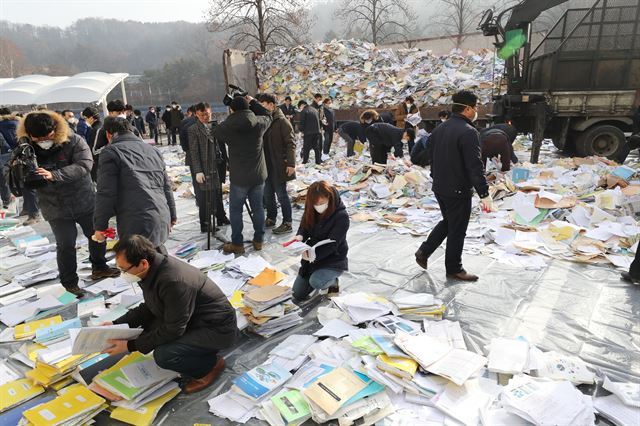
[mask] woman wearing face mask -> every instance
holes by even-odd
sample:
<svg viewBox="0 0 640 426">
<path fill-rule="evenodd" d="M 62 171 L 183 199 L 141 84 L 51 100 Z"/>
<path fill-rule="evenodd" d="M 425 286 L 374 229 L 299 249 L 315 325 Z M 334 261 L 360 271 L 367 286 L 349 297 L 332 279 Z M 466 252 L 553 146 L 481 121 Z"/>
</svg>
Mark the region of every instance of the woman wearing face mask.
<svg viewBox="0 0 640 426">
<path fill-rule="evenodd" d="M 304 213 L 301 222 L 296 239 L 312 246 L 324 240 L 333 240 L 333 242 L 316 247 L 314 258 L 313 253 L 307 252 L 303 253 L 300 269 L 293 286 L 293 295 L 296 300 L 305 300 L 313 290 L 320 290 L 329 289 L 329 294 L 338 293 L 338 278 L 344 271 L 348 270 L 348 262 L 347 258 L 348 248 L 346 237 L 349 226 L 349 217 L 336 189 L 324 181 L 318 181 L 308 187 Z"/>
<path fill-rule="evenodd" d="M 407 96 L 404 102 L 400 104 L 396 111 L 396 123 L 397 127 L 404 128 L 408 128 L 412 127 L 410 123 L 406 122 L 405 119 L 409 114 L 414 114 L 419 112 L 418 108 L 413 97 L 411 96 Z"/>
<path fill-rule="evenodd" d="M 84 292 L 78 287 L 78 280 L 75 248 L 77 233 L 76 224 L 80 225 L 84 234 L 89 240 L 89 250 L 92 267 L 91 280 L 120 276 L 118 270 L 107 266 L 105 257 L 106 245 L 95 242 L 91 239 L 94 232 L 93 225 L 93 217 L 95 201 L 95 192 L 90 173 L 93 163 L 91 150 L 83 138 L 73 133 L 64 119 L 53 111 L 40 111 L 27 114 L 21 121 L 17 130 L 17 137 L 33 146 L 39 167 L 35 171 L 40 178 L 31 180 L 35 185 L 43 218 L 49 222 L 56 240 L 57 260 L 61 284 L 70 292 L 81 297 Z"/>
</svg>

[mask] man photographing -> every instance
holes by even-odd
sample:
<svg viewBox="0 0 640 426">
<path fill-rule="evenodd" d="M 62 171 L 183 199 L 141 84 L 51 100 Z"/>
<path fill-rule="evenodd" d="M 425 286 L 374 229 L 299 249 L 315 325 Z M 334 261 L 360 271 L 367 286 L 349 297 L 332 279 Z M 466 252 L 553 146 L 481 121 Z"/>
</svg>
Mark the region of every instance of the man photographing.
<svg viewBox="0 0 640 426">
<path fill-rule="evenodd" d="M 252 219 L 254 231 L 252 243 L 255 250 L 262 250 L 264 227 L 263 188 L 267 173 L 263 144 L 263 136 L 271 122 L 271 117 L 266 109 L 250 96 L 235 96 L 230 103 L 231 114 L 221 123 L 212 130 L 213 137 L 226 143 L 229 151 L 229 170 L 230 184 L 229 209 L 232 232 L 232 241 L 223 245 L 224 253 L 244 254 L 243 237 L 243 217 L 244 203 L 248 199 L 253 215 Z"/>
</svg>

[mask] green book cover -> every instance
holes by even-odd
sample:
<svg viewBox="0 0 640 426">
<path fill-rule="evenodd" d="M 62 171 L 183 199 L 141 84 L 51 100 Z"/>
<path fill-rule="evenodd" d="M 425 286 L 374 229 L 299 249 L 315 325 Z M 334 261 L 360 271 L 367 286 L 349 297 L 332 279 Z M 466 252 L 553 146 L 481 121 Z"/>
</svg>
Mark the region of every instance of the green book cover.
<svg viewBox="0 0 640 426">
<path fill-rule="evenodd" d="M 301 393 L 296 390 L 292 390 L 277 395 L 271 398 L 274 405 L 288 423 L 293 423 L 305 418 L 311 414 L 308 404 L 303 398 Z"/>
<path fill-rule="evenodd" d="M 352 342 L 352 346 L 357 349 L 370 355 L 375 356 L 379 355 L 384 353 L 380 346 L 369 336 L 364 336 Z"/>
<path fill-rule="evenodd" d="M 142 390 L 142 389 L 134 387 L 128 380 L 120 368 L 108 372 L 95 379 L 99 385 L 104 387 L 113 392 L 120 395 L 128 400 L 134 399 Z M 144 355 L 140 354 L 140 357 L 134 359 L 124 365 L 128 365 L 144 361 L 146 359 Z"/>
</svg>

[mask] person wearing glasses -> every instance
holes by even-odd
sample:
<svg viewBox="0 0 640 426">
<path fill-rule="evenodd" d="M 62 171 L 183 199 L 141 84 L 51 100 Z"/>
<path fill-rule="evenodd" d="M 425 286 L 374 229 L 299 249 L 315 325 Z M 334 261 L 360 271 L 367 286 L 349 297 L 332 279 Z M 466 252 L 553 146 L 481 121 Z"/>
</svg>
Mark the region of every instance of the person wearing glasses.
<svg viewBox="0 0 640 426">
<path fill-rule="evenodd" d="M 197 392 L 211 385 L 224 369 L 225 362 L 219 352 L 230 347 L 238 340 L 238 333 L 235 310 L 217 285 L 197 268 L 170 256 L 158 253 L 151 241 L 140 235 L 131 235 L 119 240 L 114 247 L 116 264 L 126 282 L 139 284 L 145 301 L 112 322 L 105 322 L 101 325 L 127 324 L 132 328 L 141 327 L 145 331 L 135 340 L 109 340 L 110 346 L 103 352 L 113 355 L 125 352 L 139 351 L 145 354 L 153 351 L 153 357 L 159 367 L 178 372 L 187 380 L 183 390 L 187 393 Z"/>
<path fill-rule="evenodd" d="M 471 214 L 473 192 L 474 188 L 481 199 L 481 207 L 485 212 L 493 209 L 492 201 L 484 172 L 479 135 L 473 123 L 478 118 L 477 105 L 478 98 L 473 92 L 462 90 L 452 96 L 452 115 L 447 121 L 436 127 L 430 137 L 427 148 L 433 182 L 432 188 L 439 205 L 443 218 L 434 228 L 415 254 L 416 261 L 420 267 L 427 269 L 428 259 L 447 238 L 445 264 L 447 277 L 464 281 L 478 281 L 478 276 L 466 272 L 462 265 L 462 254 L 466 232 Z"/>
</svg>

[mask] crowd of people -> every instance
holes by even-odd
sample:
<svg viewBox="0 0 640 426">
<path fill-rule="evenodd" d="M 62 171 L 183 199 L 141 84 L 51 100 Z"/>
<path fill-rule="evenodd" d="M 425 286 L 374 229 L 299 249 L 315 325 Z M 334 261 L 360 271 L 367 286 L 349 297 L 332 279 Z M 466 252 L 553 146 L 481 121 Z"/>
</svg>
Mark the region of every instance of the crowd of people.
<svg viewBox="0 0 640 426">
<path fill-rule="evenodd" d="M 2 149 L 2 200 L 5 208 L 15 201 L 11 191 L 22 196 L 27 225 L 39 220 L 40 211 L 55 235 L 60 281 L 67 291 L 81 297 L 76 259 L 77 224 L 88 239 L 93 280 L 120 276 L 127 282 L 140 284 L 145 302 L 113 322 L 145 329 L 135 341 L 111 341 L 110 354 L 138 350 L 144 353 L 153 352 L 158 365 L 191 378 L 184 390 L 193 393 L 211 384 L 224 368 L 224 360 L 217 352 L 234 345 L 238 336 L 235 312 L 217 285 L 198 270 L 169 256 L 164 245 L 178 219 L 171 183 L 160 150 L 142 139 L 146 136 L 157 141 L 159 120 L 167 124 L 169 143 L 182 146 L 191 173 L 202 232 L 210 232 L 221 226 L 231 225 L 231 241 L 222 246 L 225 253 L 244 254 L 244 207 L 248 206 L 253 228 L 251 245 L 255 251 L 262 250 L 265 232 L 271 228 L 274 234 L 294 233 L 292 210 L 286 183 L 296 178 L 296 131 L 302 140 L 301 159 L 305 165 L 312 150 L 319 165 L 332 153 L 333 139 L 339 136 L 346 141 L 346 156 L 353 156 L 367 141 L 372 162 L 386 164 L 388 158 L 409 156 L 407 163 L 430 167 L 434 193 L 443 217 L 414 255 L 418 265 L 427 270 L 429 258 L 447 238 L 445 262 L 447 276 L 466 282 L 479 279 L 462 266 L 462 253 L 475 190 L 485 211 L 494 209 L 485 174 L 487 160 L 497 159 L 505 172 L 517 159 L 511 146 L 518 132 L 511 125 L 496 125 L 478 132 L 474 123 L 478 115 L 478 96 L 462 90 L 454 95 L 451 110 L 440 113 L 440 122 L 430 134 L 421 125 L 419 108 L 410 96 L 399 106 L 397 116 L 366 109 L 357 120 L 337 125 L 330 99 L 317 94 L 311 104 L 300 99 L 297 110 L 288 96 L 280 106 L 274 94 L 233 97 L 227 118 L 219 123 L 213 122 L 210 104 L 202 102 L 187 108 L 185 114 L 176 102 L 167 106 L 161 118 L 152 106 L 143 119 L 141 112 L 117 99 L 107 104 L 108 115 L 103 119 L 95 106 L 86 107 L 77 121 L 72 111 L 37 110 L 18 117 L 5 109 L 0 110 L 0 145 Z M 305 300 L 316 290 L 338 293 L 340 275 L 348 269 L 348 214 L 337 189 L 323 180 L 308 186 L 304 211 L 294 239 L 317 249 L 305 251 L 292 289 L 295 300 Z M 117 225 L 116 269 L 106 263 L 106 238 L 114 236 L 109 224 L 114 217 Z M 222 185 L 229 178 L 228 217 L 223 202 Z M 16 173 L 17 168 L 26 166 L 29 153 L 36 159 L 29 173 Z M 279 209 L 283 220 L 277 224 Z"/>
</svg>

